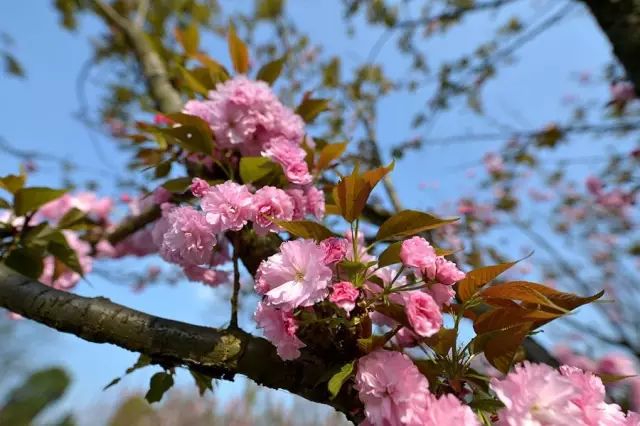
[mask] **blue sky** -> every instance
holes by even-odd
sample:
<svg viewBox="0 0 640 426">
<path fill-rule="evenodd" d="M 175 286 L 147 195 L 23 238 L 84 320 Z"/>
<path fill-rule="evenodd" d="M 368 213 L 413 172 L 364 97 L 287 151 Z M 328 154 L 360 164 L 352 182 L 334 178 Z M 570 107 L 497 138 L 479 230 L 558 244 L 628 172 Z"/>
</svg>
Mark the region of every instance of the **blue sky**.
<svg viewBox="0 0 640 426">
<path fill-rule="evenodd" d="M 28 79 L 19 80 L 0 75 L 0 135 L 19 148 L 51 152 L 85 166 L 90 171 L 83 173 L 104 183 L 104 192 L 112 195 L 116 193 L 104 169 L 109 168 L 100 157 L 107 156 L 109 164 L 118 164 L 123 155 L 114 147 L 117 142 L 99 136 L 100 151 L 90 140 L 88 131 L 75 117 L 80 105 L 76 96 L 76 77 L 90 53 L 89 36 L 97 31 L 99 23 L 84 19 L 77 34 L 61 31 L 49 1 L 25 0 L 19 2 L 5 2 L 0 15 L 0 28 L 16 39 L 15 52 L 27 71 Z M 608 45 L 587 14 L 578 9 L 559 26 L 553 28 L 521 49 L 517 55 L 518 64 L 500 69 L 498 79 L 487 86 L 484 95 L 488 115 L 499 117 L 515 128 L 525 130 L 537 128 L 553 120 L 563 120 L 568 110 L 560 103 L 563 94 L 579 92 L 583 96 L 606 99 L 605 85 L 580 90 L 571 75 L 586 70 L 597 72 L 610 57 Z M 126 389 L 144 389 L 151 374 L 149 369 L 133 374 L 113 389 L 103 392 L 99 389 L 135 362 L 136 355 L 110 345 L 89 344 L 69 335 L 59 335 L 36 325 L 25 325 L 37 331 L 38 338 L 28 343 L 34 365 L 63 364 L 71 371 L 75 381 L 65 403 L 66 407 L 103 405 Z M 393 177 L 406 206 L 433 209 L 456 193 L 471 191 L 473 185 L 458 165 L 479 164 L 485 150 L 498 148 L 501 141 L 427 147 L 398 163 Z M 156 286 L 135 294 L 123 286 L 113 285 L 98 276 L 90 276 L 90 284 L 82 283 L 76 292 L 89 296 L 103 295 L 116 302 L 164 317 L 205 325 L 220 325 L 227 319 L 227 302 L 215 303 L 219 299 L 215 292 L 187 282 L 176 286 Z M 339 54 L 347 66 L 358 65 L 380 33 L 380 29 L 361 29 L 353 39 L 345 38 L 338 1 L 292 0 L 290 13 L 311 36 L 325 45 L 328 53 Z M 425 46 L 428 60 L 434 63 L 475 47 L 478 42 L 490 38 L 497 27 L 515 13 L 535 18 L 557 0 L 524 1 L 498 14 L 481 14 L 465 21 L 465 25 L 443 36 L 435 36 Z M 380 103 L 378 130 L 383 147 L 389 147 L 408 134 L 410 114 L 424 107 L 429 92 L 424 90 L 410 95 L 390 96 Z M 495 125 L 460 108 L 455 109 L 438 117 L 430 133 L 434 137 L 474 132 L 496 131 Z M 390 73 L 401 73 L 405 68 L 390 41 L 377 58 Z M 55 185 L 60 183 L 58 170 L 44 163 L 30 183 Z M 17 160 L 0 152 L 0 174 L 17 171 Z M 217 42 L 209 53 L 226 62 L 227 54 Z M 418 183 L 440 181 L 437 189 L 419 190 Z M 124 261 L 124 268 L 138 268 L 154 259 L 142 262 Z M 237 390 L 233 385 L 221 385 L 218 391 L 223 394 Z M 88 97 L 93 106 L 97 105 L 96 92 L 90 86 Z M 568 152 L 572 155 L 583 149 L 574 147 Z M 585 138 L 581 143 L 595 143 Z M 253 4 L 244 0 L 241 6 Z"/>
</svg>

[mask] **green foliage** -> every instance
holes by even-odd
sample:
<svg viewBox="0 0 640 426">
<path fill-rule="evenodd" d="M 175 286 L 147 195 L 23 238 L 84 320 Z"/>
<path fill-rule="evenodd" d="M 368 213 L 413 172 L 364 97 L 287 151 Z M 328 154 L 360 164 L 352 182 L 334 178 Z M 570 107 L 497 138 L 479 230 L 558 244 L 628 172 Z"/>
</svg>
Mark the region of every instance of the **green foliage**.
<svg viewBox="0 0 640 426">
<path fill-rule="evenodd" d="M 49 368 L 35 372 L 19 385 L 10 392 L 6 401 L 0 412 L 0 425 L 31 425 L 35 418 L 63 396 L 67 389 L 70 383 L 70 379 L 66 372 L 59 368 Z"/>
<path fill-rule="evenodd" d="M 376 240 L 380 241 L 400 237 L 406 237 L 418 234 L 422 232 L 440 227 L 444 225 L 452 223 L 458 220 L 457 218 L 442 218 L 423 212 L 412 210 L 405 210 L 396 214 L 383 223 L 380 227 L 376 235 Z"/>
<path fill-rule="evenodd" d="M 355 364 L 355 360 L 342 366 L 339 371 L 332 376 L 327 385 L 330 395 L 332 399 L 336 397 L 340 391 L 343 385 L 353 374 Z"/>
<path fill-rule="evenodd" d="M 249 55 L 247 46 L 244 43 L 237 35 L 234 25 L 230 23 L 229 27 L 227 40 L 229 52 L 235 71 L 242 74 L 246 74 L 249 69 Z"/>
<path fill-rule="evenodd" d="M 276 221 L 277 224 L 295 237 L 317 240 L 317 242 L 336 235 L 333 232 L 321 224 L 306 220 L 300 220 L 298 221 Z"/>
<path fill-rule="evenodd" d="M 66 190 L 60 190 L 43 187 L 30 187 L 28 188 L 22 188 L 17 190 L 14 195 L 14 210 L 17 216 L 22 216 L 35 212 L 40 207 L 48 202 L 58 198 L 68 191 Z"/>
<path fill-rule="evenodd" d="M 285 57 L 283 56 L 264 65 L 258 72 L 256 78 L 265 82 L 271 85 L 275 82 L 281 73 L 285 63 Z"/>
<path fill-rule="evenodd" d="M 321 112 L 326 111 L 329 107 L 329 99 L 314 99 L 305 97 L 301 103 L 296 109 L 296 114 L 300 115 L 306 123 L 312 123 L 315 119 Z"/>
<path fill-rule="evenodd" d="M 174 383 L 173 376 L 165 372 L 158 372 L 151 377 L 149 390 L 146 392 L 145 399 L 150 403 L 152 403 L 160 401 L 165 393 L 172 387 Z"/>
</svg>

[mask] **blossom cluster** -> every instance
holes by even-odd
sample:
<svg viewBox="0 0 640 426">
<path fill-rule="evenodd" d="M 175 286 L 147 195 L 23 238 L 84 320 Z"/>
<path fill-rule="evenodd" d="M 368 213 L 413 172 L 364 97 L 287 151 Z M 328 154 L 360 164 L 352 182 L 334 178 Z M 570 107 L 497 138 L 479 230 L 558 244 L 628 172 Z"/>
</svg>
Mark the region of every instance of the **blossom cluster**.
<svg viewBox="0 0 640 426">
<path fill-rule="evenodd" d="M 210 92 L 206 100 L 191 100 L 185 105 L 184 112 L 199 117 L 209 124 L 215 136 L 217 148 L 237 151 L 244 156 L 254 156 L 261 155 L 271 159 L 280 165 L 289 182 L 296 185 L 307 185 L 311 183 L 312 178 L 305 160 L 306 152 L 302 146 L 304 135 L 304 124 L 301 118 L 281 103 L 268 85 L 263 82 L 250 80 L 243 76 L 238 76 L 216 86 L 216 90 Z"/>
<path fill-rule="evenodd" d="M 403 266 L 400 270 L 391 266 L 376 268 L 374 257 L 366 251 L 362 234 L 354 240 L 348 232 L 348 238 L 331 237 L 320 242 L 302 239 L 284 242 L 277 253 L 262 262 L 255 276 L 255 291 L 263 296 L 256 314 L 257 325 L 264 329 L 267 337 L 277 348 L 282 359 L 294 359 L 301 355 L 299 349 L 306 346 L 295 333 L 297 329 L 295 318 L 297 313 L 325 301 L 330 302 L 347 317 L 358 305 L 370 315 L 373 322 L 381 326 L 398 328 L 395 338 L 397 343 L 405 347 L 415 346 L 421 338 L 432 336 L 442 328 L 443 318 L 441 308 L 450 303 L 454 294 L 452 286 L 465 276 L 455 264 L 436 254 L 435 250 L 424 238 L 414 237 L 403 242 L 400 256 Z M 407 321 L 404 325 L 399 324 L 397 319 L 375 310 L 376 303 L 383 303 L 385 298 L 395 305 L 402 308 Z M 343 279 L 349 275 L 344 269 L 345 263 L 369 262 L 372 272 L 351 281 Z"/>
<path fill-rule="evenodd" d="M 189 206 L 178 206 L 168 203 L 162 203 L 162 217 L 155 224 L 151 232 L 151 239 L 162 258 L 168 262 L 182 266 L 188 279 L 211 285 L 216 285 L 226 281 L 226 274 L 209 268 L 229 262 L 229 243 L 224 236 L 227 231 L 239 231 L 250 223 L 258 235 L 282 231 L 275 221 L 287 221 L 304 218 L 307 214 L 322 215 L 324 210 L 324 194 L 314 187 L 292 191 L 287 191 L 271 186 L 265 186 L 252 193 L 247 186 L 230 181 L 210 186 L 205 180 L 195 178 L 191 186 L 192 193 L 199 199 L 199 209 Z"/>
</svg>

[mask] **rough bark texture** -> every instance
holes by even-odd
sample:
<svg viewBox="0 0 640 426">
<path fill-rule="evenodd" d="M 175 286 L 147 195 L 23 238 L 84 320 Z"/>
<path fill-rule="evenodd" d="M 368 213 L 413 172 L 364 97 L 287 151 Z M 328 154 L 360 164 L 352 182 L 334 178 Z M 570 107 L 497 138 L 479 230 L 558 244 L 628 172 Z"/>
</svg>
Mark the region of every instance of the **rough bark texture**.
<svg viewBox="0 0 640 426">
<path fill-rule="evenodd" d="M 629 78 L 636 88 L 640 88 L 640 0 L 581 0 L 587 5 L 600 27 L 611 43 L 613 52 L 625 69 Z"/>
<path fill-rule="evenodd" d="M 273 346 L 263 338 L 252 336 L 239 329 L 222 330 L 194 325 L 153 316 L 114 303 L 103 297 L 88 298 L 57 290 L 25 277 L 0 264 L 0 306 L 62 332 L 70 333 L 90 342 L 113 344 L 128 350 L 148 355 L 156 363 L 167 367 L 185 366 L 215 378 L 232 379 L 235 374 L 241 374 L 262 385 L 276 389 L 284 389 L 313 401 L 330 405 L 339 410 L 348 413 L 358 409 L 359 401 L 344 395 L 331 401 L 326 388 L 327 375 L 334 367 L 308 353 L 295 361 L 285 362 L 278 357 Z"/>
</svg>

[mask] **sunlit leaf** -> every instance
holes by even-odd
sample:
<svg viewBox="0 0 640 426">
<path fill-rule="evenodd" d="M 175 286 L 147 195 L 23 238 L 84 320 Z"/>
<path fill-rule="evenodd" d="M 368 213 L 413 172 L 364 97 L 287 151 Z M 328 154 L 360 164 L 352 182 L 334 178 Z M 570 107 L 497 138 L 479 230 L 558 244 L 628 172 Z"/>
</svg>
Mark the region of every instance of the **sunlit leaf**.
<svg viewBox="0 0 640 426">
<path fill-rule="evenodd" d="M 376 236 L 376 240 L 379 241 L 399 237 L 404 237 L 414 235 L 424 231 L 432 229 L 455 222 L 458 218 L 442 218 L 423 212 L 412 210 L 403 210 L 385 221 L 380 227 Z"/>
<path fill-rule="evenodd" d="M 328 144 L 323 147 L 320 152 L 318 160 L 316 164 L 316 170 L 321 171 L 327 168 L 331 163 L 333 161 L 340 157 L 345 150 L 347 146 L 347 142 L 340 143 Z"/>
<path fill-rule="evenodd" d="M 281 73 L 285 62 L 285 56 L 282 57 L 268 63 L 261 67 L 257 74 L 256 78 L 265 82 L 271 85 L 275 82 Z"/>
<path fill-rule="evenodd" d="M 13 194 L 23 187 L 25 183 L 26 177 L 24 174 L 19 175 L 15 175 L 12 174 L 4 176 L 0 179 L 0 188 L 1 188 Z"/>
<path fill-rule="evenodd" d="M 227 40 L 229 52 L 234 68 L 238 73 L 245 74 L 249 68 L 249 56 L 247 47 L 241 39 L 237 36 L 235 28 L 233 24 L 230 24 L 229 27 Z"/>
<path fill-rule="evenodd" d="M 271 174 L 279 171 L 280 167 L 268 158 L 264 157 L 243 157 L 240 159 L 239 170 L 241 179 L 245 183 L 251 183 L 259 180 Z"/>
<path fill-rule="evenodd" d="M 332 399 L 336 397 L 340 391 L 345 382 L 349 379 L 353 373 L 355 361 L 353 361 L 342 366 L 338 372 L 332 376 L 328 383 L 328 389 L 330 393 Z"/>
<path fill-rule="evenodd" d="M 171 179 L 163 183 L 162 187 L 171 192 L 176 193 L 184 193 L 190 186 L 193 178 L 187 177 L 177 178 Z"/>
<path fill-rule="evenodd" d="M 30 187 L 28 188 L 20 188 L 14 195 L 14 210 L 17 216 L 23 216 L 28 213 L 36 211 L 40 207 L 48 202 L 58 198 L 67 192 L 67 190 L 54 189 L 43 187 Z"/>
<path fill-rule="evenodd" d="M 312 239 L 320 241 L 336 235 L 333 232 L 321 224 L 311 221 L 306 220 L 292 221 L 282 221 L 276 220 L 275 222 L 281 227 L 291 234 L 299 238 Z"/>
<path fill-rule="evenodd" d="M 192 22 L 190 25 L 183 29 L 176 28 L 175 35 L 178 40 L 182 46 L 184 50 L 187 55 L 193 55 L 198 52 L 200 40 L 198 28 L 195 22 Z"/>
<path fill-rule="evenodd" d="M 558 318 L 563 315 L 562 313 L 528 309 L 516 306 L 507 308 L 497 308 L 483 313 L 478 316 L 474 322 L 473 326 L 476 333 L 481 334 L 493 331 L 505 329 L 521 324 L 529 323 L 532 327 L 536 323 L 542 321 L 548 321 Z"/>
<path fill-rule="evenodd" d="M 359 218 L 365 206 L 369 196 L 372 190 L 372 186 L 358 174 L 357 166 L 351 175 L 343 177 L 333 190 L 333 195 L 334 201 L 338 207 L 340 213 L 348 222 L 352 222 Z"/>
<path fill-rule="evenodd" d="M 529 333 L 530 327 L 528 323 L 505 330 L 499 331 L 492 335 L 490 339 L 484 344 L 484 353 L 487 360 L 490 364 L 503 373 L 507 373 L 512 367 L 524 340 Z"/>
<path fill-rule="evenodd" d="M 461 301 L 465 302 L 471 298 L 476 293 L 478 289 L 482 287 L 517 263 L 517 261 L 483 267 L 467 272 L 465 278 L 457 283 L 457 294 Z"/>
<path fill-rule="evenodd" d="M 305 97 L 299 106 L 297 107 L 295 112 L 307 123 L 313 122 L 318 115 L 329 108 L 329 99 L 314 99 Z"/>
<path fill-rule="evenodd" d="M 390 172 L 394 169 L 395 165 L 395 161 L 392 161 L 389 165 L 380 167 L 367 171 L 362 174 L 362 177 L 370 184 L 372 188 L 376 186 L 379 181 Z"/>
</svg>

